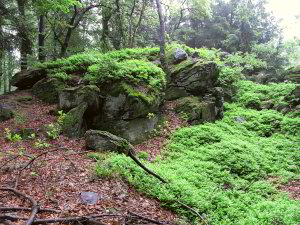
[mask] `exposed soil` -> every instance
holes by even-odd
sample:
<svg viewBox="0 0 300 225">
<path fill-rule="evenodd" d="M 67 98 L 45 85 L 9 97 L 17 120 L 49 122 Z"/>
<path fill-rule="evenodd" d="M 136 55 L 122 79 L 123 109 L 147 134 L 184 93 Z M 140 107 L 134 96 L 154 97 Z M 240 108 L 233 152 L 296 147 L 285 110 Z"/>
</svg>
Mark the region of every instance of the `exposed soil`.
<svg viewBox="0 0 300 225">
<path fill-rule="evenodd" d="M 132 212 L 159 221 L 164 221 L 170 224 L 176 221 L 178 217 L 174 214 L 161 206 L 159 201 L 147 197 L 139 193 L 132 187 L 123 181 L 116 178 L 99 179 L 93 173 L 94 160 L 87 158 L 83 139 L 68 139 L 62 135 L 56 140 L 46 140 L 42 130 L 43 125 L 55 122 L 57 118 L 49 113 L 55 109 L 57 105 L 48 105 L 31 96 L 30 91 L 18 91 L 2 97 L 1 102 L 5 101 L 14 107 L 17 115 L 14 119 L 0 123 L 0 187 L 12 187 L 34 198 L 39 203 L 40 207 L 60 210 L 61 214 L 49 213 L 38 214 L 37 218 L 65 217 L 98 214 L 121 214 L 122 216 L 103 217 L 100 221 L 106 224 L 155 224 L 139 220 L 131 221 L 125 216 Z M 184 123 L 171 112 L 172 104 L 167 104 L 164 110 L 169 123 L 162 128 L 162 135 L 153 138 L 142 144 L 136 146 L 137 151 L 145 151 L 149 153 L 151 160 L 160 153 L 169 134 Z M 5 191 L 0 191 L 0 207 L 30 207 L 30 202 Z M 33 128 L 37 134 L 36 138 L 15 142 L 6 140 L 5 128 L 14 131 L 26 128 Z M 86 205 L 81 202 L 80 193 L 86 191 L 96 192 L 101 196 L 96 205 Z M 37 139 L 51 143 L 50 147 L 40 148 L 34 146 Z M 31 213 L 22 212 L 12 215 L 19 216 L 27 216 Z M 43 154 L 34 161 L 34 157 Z"/>
</svg>

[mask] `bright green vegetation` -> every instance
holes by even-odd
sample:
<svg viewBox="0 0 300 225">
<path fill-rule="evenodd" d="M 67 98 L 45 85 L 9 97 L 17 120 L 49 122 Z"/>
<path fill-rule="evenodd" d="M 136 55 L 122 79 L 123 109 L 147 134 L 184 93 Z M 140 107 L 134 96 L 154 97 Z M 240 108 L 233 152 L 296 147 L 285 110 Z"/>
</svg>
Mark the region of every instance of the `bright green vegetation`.
<svg viewBox="0 0 300 225">
<path fill-rule="evenodd" d="M 156 161 L 152 163 L 144 162 L 147 166 L 161 176 L 169 181 L 169 185 L 162 184 L 135 165 L 133 161 L 124 155 L 111 154 L 108 158 L 101 160 L 96 167 L 96 173 L 100 176 L 119 176 L 126 180 L 140 191 L 152 197 L 157 198 L 167 207 L 186 217 L 191 220 L 193 224 L 204 224 L 202 220 L 195 216 L 190 211 L 183 208 L 175 201 L 178 200 L 199 211 L 208 224 L 217 225 L 248 225 L 252 224 L 271 225 L 275 224 L 288 225 L 295 225 L 300 223 L 300 202 L 292 199 L 285 193 L 276 188 L 279 184 L 284 184 L 293 179 L 300 179 L 300 118 L 289 118 L 274 110 L 265 110 L 257 111 L 243 108 L 242 96 L 255 90 L 248 87 L 255 86 L 257 90 L 261 90 L 263 94 L 277 101 L 292 88 L 292 84 L 271 84 L 270 89 L 266 86 L 258 86 L 245 81 L 240 84 L 242 88 L 237 97 L 238 103 L 226 104 L 225 118 L 221 121 L 183 128 L 174 133 L 165 151 L 163 160 L 158 157 Z"/>
<path fill-rule="evenodd" d="M 62 73 L 71 74 L 79 71 L 82 76 L 87 72 L 89 66 L 96 64 L 100 64 L 109 61 L 109 60 L 118 62 L 126 60 L 130 60 L 137 59 L 141 60 L 150 61 L 155 60 L 158 56 L 159 52 L 159 48 L 137 48 L 135 49 L 125 49 L 117 51 L 113 51 L 105 54 L 98 52 L 90 52 L 79 54 L 73 55 L 67 58 L 61 59 L 54 61 L 46 62 L 42 64 L 36 64 L 35 67 L 42 68 L 47 70 L 49 74 L 53 74 L 55 76 L 64 76 L 62 75 L 56 75 Z"/>
<path fill-rule="evenodd" d="M 288 95 L 289 94 L 295 89 L 296 85 L 297 84 L 291 83 L 271 83 L 267 85 L 258 84 L 250 81 L 239 81 L 238 85 L 239 87 L 239 91 L 236 96 L 236 100 L 244 106 L 250 103 L 256 103 L 260 105 L 261 105 L 263 101 L 269 101 L 269 100 L 275 105 L 283 104 L 287 104 L 284 100 L 284 96 Z"/>
</svg>

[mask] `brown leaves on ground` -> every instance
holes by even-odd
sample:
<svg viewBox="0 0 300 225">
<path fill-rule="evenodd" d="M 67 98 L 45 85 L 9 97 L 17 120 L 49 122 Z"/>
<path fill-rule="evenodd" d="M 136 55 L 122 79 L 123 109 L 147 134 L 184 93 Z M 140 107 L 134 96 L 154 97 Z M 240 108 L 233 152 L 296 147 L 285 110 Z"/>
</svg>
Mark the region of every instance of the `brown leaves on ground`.
<svg viewBox="0 0 300 225">
<path fill-rule="evenodd" d="M 109 213 L 126 215 L 130 211 L 152 219 L 162 221 L 176 221 L 177 217 L 169 211 L 161 207 L 159 201 L 147 197 L 139 193 L 132 187 L 125 182 L 116 178 L 112 179 L 101 179 L 94 177 L 92 169 L 95 162 L 84 155 L 84 139 L 75 139 L 71 140 L 61 135 L 58 140 L 45 140 L 52 145 L 49 147 L 41 148 L 35 147 L 35 143 L 38 137 L 43 140 L 43 135 L 41 131 L 41 127 L 46 124 L 54 123 L 57 118 L 48 112 L 55 109 L 57 105 L 51 105 L 45 104 L 33 97 L 31 97 L 31 93 L 27 91 L 19 91 L 1 98 L 1 101 L 5 101 L 14 106 L 17 115 L 14 119 L 0 123 L 0 186 L 5 187 L 16 187 L 16 189 L 32 197 L 38 202 L 41 208 L 48 208 L 61 210 L 60 215 L 48 213 L 38 214 L 38 218 L 42 218 L 65 217 Z M 172 105 L 167 104 L 165 110 L 169 123 L 163 129 L 164 135 L 156 137 L 136 147 L 140 151 L 146 151 L 150 154 L 152 158 L 159 154 L 164 145 L 169 133 L 182 125 L 182 121 L 172 113 Z M 14 142 L 5 140 L 5 127 L 13 131 L 26 128 L 32 128 L 39 134 L 36 138 Z M 7 192 L 0 192 L 0 207 L 30 207 L 30 203 L 23 199 Z M 81 202 L 80 197 L 80 192 L 89 191 L 96 192 L 101 196 L 96 205 L 86 205 Z M 125 224 L 125 217 L 115 217 L 102 220 L 105 224 Z M 42 153 L 46 153 L 41 156 L 28 165 L 31 159 Z M 29 216 L 31 212 L 22 212 L 21 216 Z"/>
</svg>

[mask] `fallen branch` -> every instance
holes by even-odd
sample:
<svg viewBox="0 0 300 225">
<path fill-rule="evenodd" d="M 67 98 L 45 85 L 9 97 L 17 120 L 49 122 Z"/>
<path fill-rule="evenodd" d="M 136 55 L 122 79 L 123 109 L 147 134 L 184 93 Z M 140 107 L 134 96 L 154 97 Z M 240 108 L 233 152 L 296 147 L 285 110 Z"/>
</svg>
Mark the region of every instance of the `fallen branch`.
<svg viewBox="0 0 300 225">
<path fill-rule="evenodd" d="M 0 191 L 7 191 L 12 192 L 17 195 L 23 197 L 27 199 L 31 202 L 32 206 L 31 214 L 26 223 L 24 224 L 27 225 L 31 225 L 39 209 L 39 206 L 35 200 L 31 197 L 13 188 L 8 188 L 2 187 L 4 188 L 0 188 Z"/>
<path fill-rule="evenodd" d="M 63 223 L 76 222 L 74 221 L 81 222 L 89 222 L 93 223 L 94 220 L 101 217 L 117 217 L 121 216 L 122 217 L 124 215 L 114 214 L 100 214 L 98 215 L 84 216 L 78 217 L 74 217 L 58 218 L 40 219 L 34 219 L 31 224 L 40 224 L 59 223 Z M 28 220 L 28 218 L 15 216 L 11 215 L 0 215 L 0 221 L 3 220 L 15 221 L 22 220 Z"/>
<path fill-rule="evenodd" d="M 178 201 L 174 201 L 181 205 L 185 208 L 192 211 L 193 212 L 206 224 L 204 225 L 208 225 L 208 224 L 205 219 L 201 216 L 199 212 L 198 212 L 194 209 L 183 203 L 177 200 Z"/>
<path fill-rule="evenodd" d="M 0 212 L 16 211 L 29 211 L 33 210 L 31 208 L 21 207 L 0 207 Z M 61 211 L 60 210 L 50 209 L 39 209 L 38 213 L 61 213 Z"/>
<path fill-rule="evenodd" d="M 166 225 L 167 224 L 156 220 L 150 219 L 145 217 L 129 211 L 128 213 L 132 215 L 145 221 L 150 222 L 156 224 L 162 225 Z"/>
</svg>

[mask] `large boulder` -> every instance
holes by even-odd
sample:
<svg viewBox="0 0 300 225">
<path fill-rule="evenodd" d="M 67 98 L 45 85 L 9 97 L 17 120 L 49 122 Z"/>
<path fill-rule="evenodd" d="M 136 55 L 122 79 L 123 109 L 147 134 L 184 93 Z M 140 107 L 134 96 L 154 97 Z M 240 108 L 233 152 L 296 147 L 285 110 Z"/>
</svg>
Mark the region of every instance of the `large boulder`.
<svg viewBox="0 0 300 225">
<path fill-rule="evenodd" d="M 130 143 L 126 140 L 122 138 L 110 133 L 105 131 L 95 130 L 89 130 L 85 133 L 86 149 L 97 150 L 95 151 L 106 152 L 112 152 L 125 153 L 127 152 L 123 152 L 130 147 L 132 147 L 129 149 L 133 149 L 133 148 Z"/>
<path fill-rule="evenodd" d="M 68 111 L 73 108 L 76 107 L 82 103 L 85 102 L 87 103 L 89 108 L 90 108 L 95 112 L 99 110 L 100 104 L 100 90 L 97 86 L 93 85 L 85 85 L 87 86 L 74 87 L 66 88 L 62 90 L 59 94 L 59 108 L 65 111 Z"/>
<path fill-rule="evenodd" d="M 45 78 L 39 81 L 35 84 L 34 85 L 32 89 L 33 94 L 43 101 L 51 104 L 58 103 L 59 97 L 59 92 L 64 89 L 64 85 L 63 81 L 61 81 L 55 78 Z"/>
<path fill-rule="evenodd" d="M 83 135 L 87 129 L 86 122 L 84 118 L 84 115 L 88 107 L 88 104 L 85 102 L 83 102 L 76 107 L 70 110 L 65 116 L 63 120 L 62 128 L 62 132 L 63 132 L 65 136 L 72 138 L 77 138 Z"/>
<path fill-rule="evenodd" d="M 46 77 L 46 71 L 43 69 L 32 69 L 30 70 L 20 71 L 13 76 L 11 80 L 11 85 L 17 87 L 21 90 L 24 89 L 28 89 L 32 88 L 34 84 Z"/>
<path fill-rule="evenodd" d="M 185 96 L 193 95 L 197 96 L 204 95 L 209 92 L 209 90 L 215 86 L 219 75 L 219 70 L 215 62 L 207 61 L 199 59 L 190 59 L 190 58 L 178 64 L 171 66 L 171 76 L 169 81 L 168 88 L 166 91 L 166 96 L 167 100 L 173 100 Z"/>
<path fill-rule="evenodd" d="M 13 108 L 8 104 L 4 103 L 0 103 L 0 122 L 8 120 L 13 118 L 14 117 Z"/>
<path fill-rule="evenodd" d="M 155 92 L 149 87 L 142 84 L 138 85 L 130 84 L 122 82 L 116 82 L 115 84 L 108 86 L 103 92 L 101 88 L 101 94 L 103 99 L 103 103 L 101 109 L 89 124 L 92 129 L 104 130 L 120 136 L 132 142 L 137 143 L 146 139 L 153 130 L 158 122 L 158 117 L 147 118 L 149 114 L 154 115 L 158 115 L 163 98 L 163 92 Z"/>
</svg>

